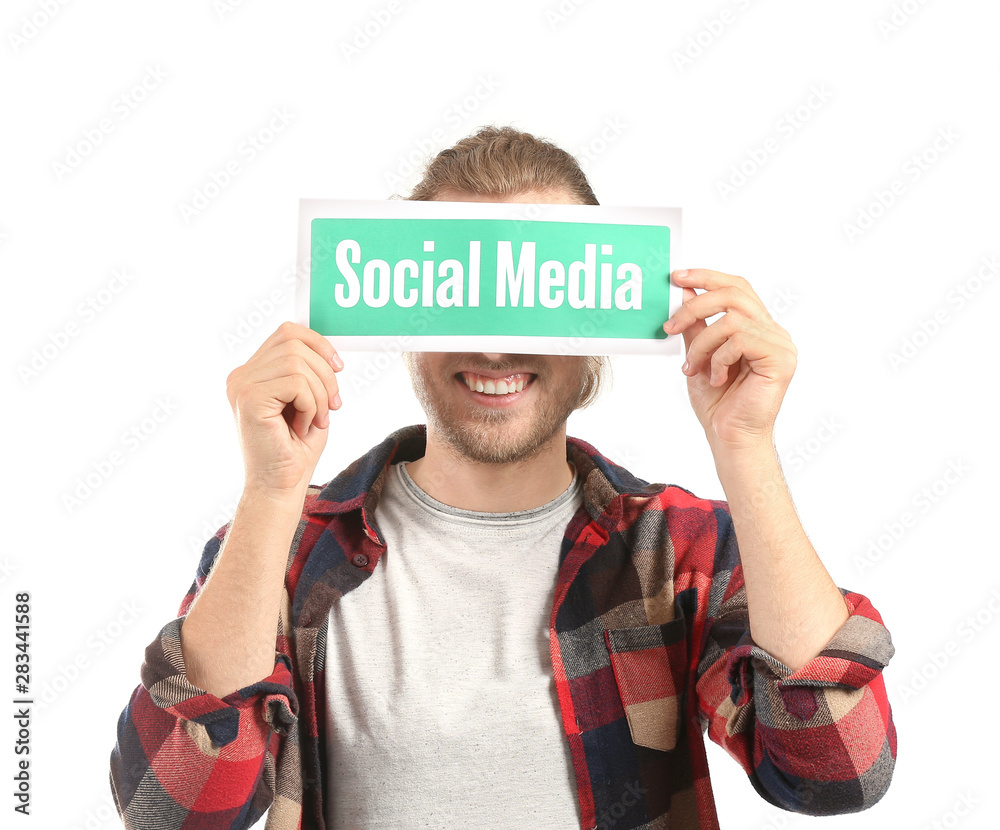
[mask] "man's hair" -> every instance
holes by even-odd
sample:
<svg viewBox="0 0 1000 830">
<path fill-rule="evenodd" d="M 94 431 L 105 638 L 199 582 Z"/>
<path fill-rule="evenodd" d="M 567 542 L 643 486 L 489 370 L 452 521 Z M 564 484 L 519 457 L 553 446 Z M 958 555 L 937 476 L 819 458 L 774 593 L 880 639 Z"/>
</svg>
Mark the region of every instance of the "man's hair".
<svg viewBox="0 0 1000 830">
<path fill-rule="evenodd" d="M 511 127 L 484 126 L 452 147 L 442 150 L 428 163 L 423 177 L 407 199 L 419 201 L 435 201 L 448 190 L 507 199 L 529 191 L 565 191 L 580 204 L 598 205 L 598 201 L 579 163 L 572 155 L 548 141 Z M 589 356 L 587 360 L 587 379 L 577 408 L 584 408 L 596 400 L 602 387 L 610 378 L 610 363 L 607 357 Z"/>
<path fill-rule="evenodd" d="M 486 126 L 451 147 L 441 151 L 428 164 L 423 178 L 408 198 L 412 200 L 429 201 L 439 198 L 440 193 L 447 190 L 509 198 L 531 190 L 565 190 L 581 204 L 599 204 L 584 173 L 573 156 L 550 142 L 510 127 Z"/>
</svg>

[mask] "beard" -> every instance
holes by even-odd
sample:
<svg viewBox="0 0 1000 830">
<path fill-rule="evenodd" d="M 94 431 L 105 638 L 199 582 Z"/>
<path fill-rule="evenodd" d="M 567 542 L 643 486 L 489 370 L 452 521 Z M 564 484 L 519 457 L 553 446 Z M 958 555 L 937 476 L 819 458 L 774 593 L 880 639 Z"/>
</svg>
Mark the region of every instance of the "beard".
<svg viewBox="0 0 1000 830">
<path fill-rule="evenodd" d="M 586 360 L 579 360 L 575 370 L 558 378 L 546 361 L 530 356 L 517 356 L 517 362 L 494 362 L 472 355 L 455 354 L 437 371 L 420 359 L 420 354 L 406 354 L 406 361 L 415 393 L 427 417 L 428 423 L 455 453 L 471 461 L 488 464 L 505 464 L 525 461 L 537 454 L 563 427 L 572 411 L 578 408 L 587 385 L 588 373 Z M 462 369 L 475 372 L 504 374 L 516 369 L 533 374 L 533 399 L 530 406 L 513 409 L 495 409 L 456 399 L 452 386 L 457 383 L 455 376 Z"/>
</svg>

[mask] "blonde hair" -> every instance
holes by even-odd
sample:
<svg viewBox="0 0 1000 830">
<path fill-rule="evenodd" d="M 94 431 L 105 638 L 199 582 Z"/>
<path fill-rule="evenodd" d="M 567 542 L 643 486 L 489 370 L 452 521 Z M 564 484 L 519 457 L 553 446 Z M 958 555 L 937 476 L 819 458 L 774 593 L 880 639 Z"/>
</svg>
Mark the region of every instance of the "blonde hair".
<svg viewBox="0 0 1000 830">
<path fill-rule="evenodd" d="M 485 126 L 451 147 L 440 151 L 426 166 L 423 177 L 407 199 L 418 201 L 435 201 L 442 192 L 454 191 L 509 199 L 527 191 L 565 191 L 579 204 L 599 205 L 598 201 L 583 170 L 572 155 L 548 141 L 511 127 Z M 604 356 L 587 356 L 586 361 L 586 378 L 577 409 L 585 408 L 594 402 L 611 378 L 610 360 Z"/>
<path fill-rule="evenodd" d="M 429 162 L 422 179 L 407 199 L 429 201 L 435 200 L 441 192 L 448 190 L 507 198 L 532 190 L 565 190 L 580 204 L 599 204 L 586 176 L 573 156 L 550 142 L 510 127 L 485 126 L 475 133 L 463 139 L 452 147 L 441 151 Z"/>
</svg>

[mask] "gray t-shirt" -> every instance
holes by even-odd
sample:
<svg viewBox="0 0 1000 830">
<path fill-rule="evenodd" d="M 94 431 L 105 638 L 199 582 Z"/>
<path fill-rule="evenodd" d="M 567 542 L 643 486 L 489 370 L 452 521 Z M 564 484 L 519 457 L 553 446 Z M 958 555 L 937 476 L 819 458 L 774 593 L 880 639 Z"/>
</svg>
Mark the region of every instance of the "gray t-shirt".
<svg viewBox="0 0 1000 830">
<path fill-rule="evenodd" d="M 531 510 L 502 514 L 465 511 L 443 504 L 419 489 L 399 463 L 390 470 L 375 515 L 388 549 L 369 579 L 335 603 L 330 614 L 326 658 L 327 696 L 328 823 L 333 830 L 389 828 L 578 828 L 580 819 L 570 753 L 562 726 L 551 663 L 548 632 L 562 540 L 568 523 L 583 501 L 579 477 L 555 500 Z"/>
</svg>

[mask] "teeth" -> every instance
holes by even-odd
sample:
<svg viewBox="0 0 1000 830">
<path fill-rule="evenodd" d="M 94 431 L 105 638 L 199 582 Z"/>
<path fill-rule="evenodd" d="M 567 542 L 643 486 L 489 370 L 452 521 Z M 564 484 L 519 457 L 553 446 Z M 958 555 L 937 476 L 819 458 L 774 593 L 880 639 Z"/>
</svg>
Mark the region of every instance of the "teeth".
<svg viewBox="0 0 1000 830">
<path fill-rule="evenodd" d="M 465 377 L 465 381 L 470 390 L 486 394 L 495 395 L 505 395 L 523 391 L 526 381 L 523 377 L 515 381 L 511 380 L 509 383 L 505 380 L 499 380 Z"/>
</svg>

